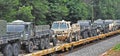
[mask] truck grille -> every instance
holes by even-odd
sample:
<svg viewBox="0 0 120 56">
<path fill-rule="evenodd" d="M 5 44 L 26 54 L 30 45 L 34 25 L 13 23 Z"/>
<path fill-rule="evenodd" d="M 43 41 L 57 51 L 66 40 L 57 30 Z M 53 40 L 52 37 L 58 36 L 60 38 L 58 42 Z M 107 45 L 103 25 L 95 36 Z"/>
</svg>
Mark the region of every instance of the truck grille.
<svg viewBox="0 0 120 56">
<path fill-rule="evenodd" d="M 56 34 L 62 34 L 62 31 L 56 31 Z"/>
</svg>

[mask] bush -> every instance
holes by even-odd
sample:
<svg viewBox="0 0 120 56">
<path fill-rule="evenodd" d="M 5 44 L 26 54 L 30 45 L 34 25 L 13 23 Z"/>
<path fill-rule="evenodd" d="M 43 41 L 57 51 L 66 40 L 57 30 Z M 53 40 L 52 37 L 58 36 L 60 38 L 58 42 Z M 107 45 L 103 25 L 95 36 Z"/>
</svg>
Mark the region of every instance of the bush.
<svg viewBox="0 0 120 56">
<path fill-rule="evenodd" d="M 112 49 L 119 51 L 120 51 L 120 44 L 118 44 Z"/>
</svg>

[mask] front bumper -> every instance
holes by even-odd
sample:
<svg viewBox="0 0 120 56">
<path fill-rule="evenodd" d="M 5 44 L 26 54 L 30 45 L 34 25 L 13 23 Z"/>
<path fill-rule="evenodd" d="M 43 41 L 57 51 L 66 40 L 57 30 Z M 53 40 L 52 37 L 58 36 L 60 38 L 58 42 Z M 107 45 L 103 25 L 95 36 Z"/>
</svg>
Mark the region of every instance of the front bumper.
<svg viewBox="0 0 120 56">
<path fill-rule="evenodd" d="M 66 34 L 61 34 L 57 35 L 58 34 L 54 35 L 51 37 L 56 37 L 57 39 L 61 41 L 65 41 L 65 39 L 69 36 Z"/>
</svg>

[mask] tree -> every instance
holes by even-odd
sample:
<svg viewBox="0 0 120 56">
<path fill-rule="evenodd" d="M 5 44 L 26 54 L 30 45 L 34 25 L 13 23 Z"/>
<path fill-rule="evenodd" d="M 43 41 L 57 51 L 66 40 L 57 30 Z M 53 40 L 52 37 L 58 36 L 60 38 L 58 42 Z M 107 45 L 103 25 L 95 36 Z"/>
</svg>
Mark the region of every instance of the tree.
<svg viewBox="0 0 120 56">
<path fill-rule="evenodd" d="M 68 20 L 76 21 L 82 19 L 83 20 L 88 19 L 89 13 L 88 14 L 89 10 L 88 8 L 89 8 L 87 4 L 84 2 L 80 0 L 68 0 L 70 1 L 66 4 L 69 9 L 69 15 L 67 16 L 68 18 Z"/>
<path fill-rule="evenodd" d="M 62 20 L 63 19 L 68 15 L 69 11 L 69 10 L 65 4 L 65 3 L 69 1 L 65 0 L 48 0 L 49 4 L 49 13 L 45 16 L 47 16 L 47 20 L 49 20 L 49 22 L 47 23 L 49 23 L 56 20 Z"/>
<path fill-rule="evenodd" d="M 23 6 L 18 8 L 20 9 L 17 11 L 17 13 L 16 18 L 22 20 L 27 21 L 31 21 L 35 18 L 31 13 L 32 8 L 33 10 L 32 6 Z"/>
<path fill-rule="evenodd" d="M 3 20 L 11 21 L 15 19 L 15 16 L 17 13 L 16 14 L 17 10 L 19 4 L 19 0 L 0 0 L 0 19 L 5 19 Z"/>
</svg>

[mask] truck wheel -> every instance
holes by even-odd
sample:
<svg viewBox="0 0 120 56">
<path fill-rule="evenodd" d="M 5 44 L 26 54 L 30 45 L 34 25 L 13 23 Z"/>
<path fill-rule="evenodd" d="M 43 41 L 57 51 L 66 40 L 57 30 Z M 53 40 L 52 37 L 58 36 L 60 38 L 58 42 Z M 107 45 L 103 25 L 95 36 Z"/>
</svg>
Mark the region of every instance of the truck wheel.
<svg viewBox="0 0 120 56">
<path fill-rule="evenodd" d="M 75 37 L 75 41 L 76 41 L 80 40 L 78 38 L 78 34 L 77 33 L 73 36 Z"/>
<path fill-rule="evenodd" d="M 84 39 L 85 38 L 89 37 L 88 36 L 88 32 L 87 31 L 83 32 Z"/>
<path fill-rule="evenodd" d="M 45 47 L 46 49 L 50 47 L 50 42 L 49 38 L 45 38 Z"/>
<path fill-rule="evenodd" d="M 3 55 L 6 56 L 13 56 L 12 51 L 12 45 L 11 44 L 7 44 L 4 48 L 3 51 Z"/>
<path fill-rule="evenodd" d="M 15 43 L 11 46 L 13 46 L 13 56 L 18 56 L 20 51 L 20 47 L 19 47 L 18 43 Z"/>
<path fill-rule="evenodd" d="M 40 39 L 39 48 L 41 50 L 45 49 L 45 40 L 44 39 Z"/>
<path fill-rule="evenodd" d="M 94 34 L 93 32 L 94 36 L 97 36 L 97 30 L 94 30 Z"/>
<path fill-rule="evenodd" d="M 57 39 L 55 38 L 53 38 L 53 46 L 56 46 L 57 44 Z"/>
<path fill-rule="evenodd" d="M 92 37 L 94 32 L 93 30 L 93 32 L 91 31 L 88 32 L 89 37 Z"/>
<path fill-rule="evenodd" d="M 28 45 L 26 47 L 26 51 L 29 53 L 33 52 L 33 42 L 31 40 Z"/>
<path fill-rule="evenodd" d="M 72 36 L 71 33 L 67 40 L 68 43 L 72 42 Z"/>
<path fill-rule="evenodd" d="M 83 37 L 85 40 L 86 36 L 85 32 L 83 32 L 83 33 Z"/>
</svg>

